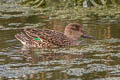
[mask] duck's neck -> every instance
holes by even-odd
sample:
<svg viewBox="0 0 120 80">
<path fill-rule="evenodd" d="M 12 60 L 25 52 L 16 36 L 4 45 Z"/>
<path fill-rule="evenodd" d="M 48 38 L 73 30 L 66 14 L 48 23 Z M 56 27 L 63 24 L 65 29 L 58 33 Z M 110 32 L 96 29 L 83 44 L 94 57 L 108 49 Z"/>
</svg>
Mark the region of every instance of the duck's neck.
<svg viewBox="0 0 120 80">
<path fill-rule="evenodd" d="M 66 30 L 65 29 L 64 34 L 67 38 L 68 37 L 71 42 L 71 45 L 79 45 L 79 42 L 77 38 L 76 38 L 72 35 Z"/>
<path fill-rule="evenodd" d="M 78 41 L 78 38 L 74 37 L 75 36 L 68 34 L 70 33 L 65 33 L 63 34 L 71 40 L 75 42 Z"/>
<path fill-rule="evenodd" d="M 65 37 L 66 35 L 70 40 L 77 41 L 77 40 L 73 35 L 66 31 L 64 33 Z"/>
</svg>

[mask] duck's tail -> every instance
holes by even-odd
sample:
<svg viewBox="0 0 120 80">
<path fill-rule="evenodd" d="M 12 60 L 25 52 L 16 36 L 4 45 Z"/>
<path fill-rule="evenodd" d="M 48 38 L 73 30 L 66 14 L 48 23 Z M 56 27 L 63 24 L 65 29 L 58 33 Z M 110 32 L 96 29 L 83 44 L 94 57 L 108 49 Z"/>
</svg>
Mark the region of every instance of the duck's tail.
<svg viewBox="0 0 120 80">
<path fill-rule="evenodd" d="M 23 45 L 28 45 L 30 43 L 27 43 L 31 40 L 23 33 L 19 33 L 15 35 L 16 39 L 20 41 Z"/>
</svg>

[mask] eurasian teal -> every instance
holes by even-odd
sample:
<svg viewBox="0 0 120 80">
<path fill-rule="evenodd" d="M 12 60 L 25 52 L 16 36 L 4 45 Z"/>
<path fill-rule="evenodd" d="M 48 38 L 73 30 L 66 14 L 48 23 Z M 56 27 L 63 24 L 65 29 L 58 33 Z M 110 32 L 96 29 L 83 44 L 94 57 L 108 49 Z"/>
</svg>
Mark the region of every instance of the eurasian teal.
<svg viewBox="0 0 120 80">
<path fill-rule="evenodd" d="M 68 24 L 65 28 L 64 33 L 52 30 L 46 29 L 45 30 L 41 29 L 22 29 L 21 33 L 16 34 L 15 36 L 24 46 L 31 47 L 44 48 L 59 47 L 71 46 L 75 46 L 79 45 L 79 42 L 78 41 L 80 37 L 93 38 L 92 36 L 88 36 L 82 29 L 82 26 L 80 24 L 76 23 L 72 23 Z"/>
</svg>

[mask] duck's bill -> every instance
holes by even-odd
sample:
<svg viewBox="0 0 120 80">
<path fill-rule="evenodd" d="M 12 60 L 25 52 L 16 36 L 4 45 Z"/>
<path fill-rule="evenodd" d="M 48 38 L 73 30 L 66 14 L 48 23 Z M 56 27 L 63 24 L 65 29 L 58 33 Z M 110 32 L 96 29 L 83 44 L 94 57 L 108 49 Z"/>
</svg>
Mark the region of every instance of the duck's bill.
<svg viewBox="0 0 120 80">
<path fill-rule="evenodd" d="M 85 33 L 82 34 L 84 35 L 80 36 L 84 38 L 95 39 L 93 36 L 88 35 Z"/>
</svg>

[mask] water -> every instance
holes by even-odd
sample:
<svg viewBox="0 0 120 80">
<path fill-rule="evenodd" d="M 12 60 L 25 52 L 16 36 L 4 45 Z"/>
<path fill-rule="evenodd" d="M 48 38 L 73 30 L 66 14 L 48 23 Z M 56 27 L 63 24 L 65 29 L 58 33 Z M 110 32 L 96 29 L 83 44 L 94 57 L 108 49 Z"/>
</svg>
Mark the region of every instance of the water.
<svg viewBox="0 0 120 80">
<path fill-rule="evenodd" d="M 24 8 L 18 5 L 10 6 L 12 5 L 2 5 L 0 11 L 0 79 L 3 80 L 29 80 L 33 80 L 37 79 L 42 80 L 119 80 L 120 78 L 120 64 L 119 60 L 120 56 L 120 23 L 115 21 L 111 22 L 90 21 L 72 20 L 65 20 L 51 19 L 47 16 L 39 12 L 39 10 L 36 10 L 25 7 Z M 19 29 L 24 28 L 33 28 L 48 29 L 52 29 L 63 32 L 65 27 L 64 26 L 71 22 L 77 22 L 83 24 L 84 27 L 83 27 L 86 32 L 91 35 L 96 37 L 96 40 L 86 39 L 81 38 L 81 45 L 76 47 L 67 48 L 47 49 L 25 49 L 20 42 L 16 40 L 14 36 L 16 33 L 20 32 Z"/>
</svg>

